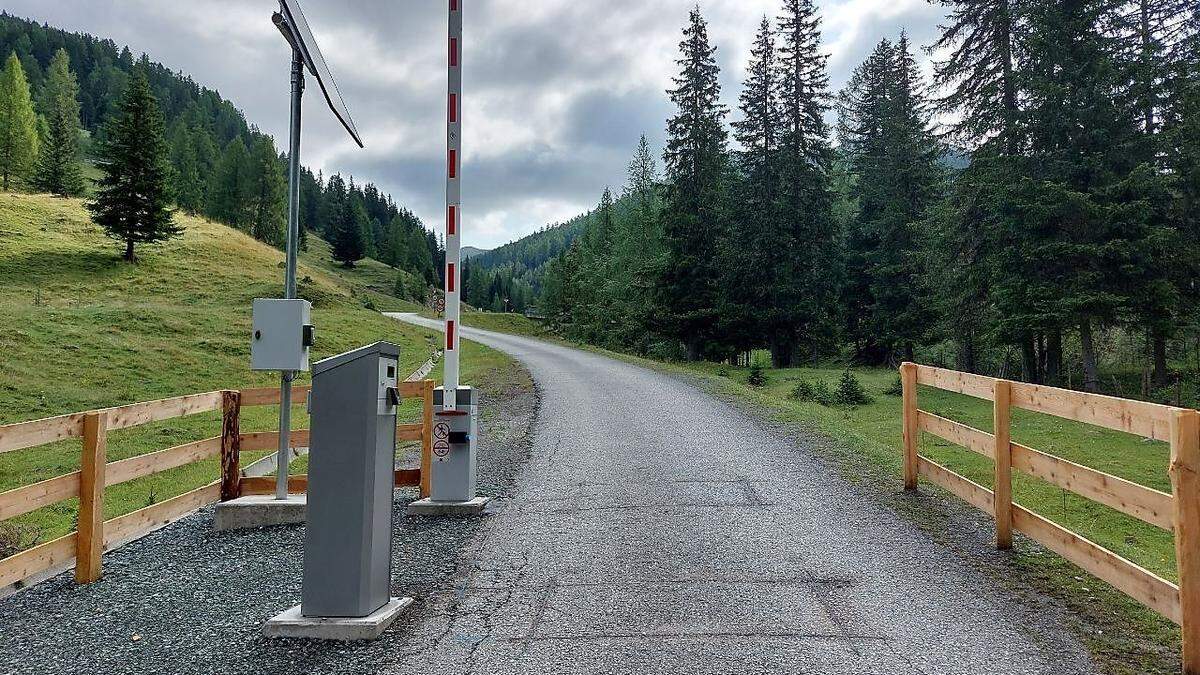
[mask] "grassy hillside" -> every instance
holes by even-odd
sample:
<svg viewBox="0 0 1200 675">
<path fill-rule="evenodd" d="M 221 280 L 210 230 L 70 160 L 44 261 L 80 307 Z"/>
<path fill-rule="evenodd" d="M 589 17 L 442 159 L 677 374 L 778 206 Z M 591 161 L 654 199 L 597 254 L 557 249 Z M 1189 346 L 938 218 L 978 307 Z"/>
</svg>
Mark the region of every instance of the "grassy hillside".
<svg viewBox="0 0 1200 675">
<path fill-rule="evenodd" d="M 186 235 L 161 247 L 144 247 L 135 266 L 120 261 L 118 246 L 89 221 L 81 201 L 34 195 L 0 194 L 0 424 L 209 390 L 278 384 L 277 375 L 248 370 L 252 298 L 281 295 L 283 254 L 233 229 L 196 218 L 180 216 Z M 426 360 L 436 341 L 432 333 L 391 320 L 365 307 L 359 282 L 352 274 L 370 274 L 377 264 L 368 263 L 347 274 L 333 274 L 319 259 L 319 248 L 302 260 L 300 294 L 313 302 L 317 339 L 314 358 L 329 356 L 366 343 L 386 339 L 402 345 L 402 371 L 409 372 Z M 202 485 L 217 477 L 215 459 L 110 488 L 106 493 L 106 515 L 110 518 Z M 117 432 L 110 436 L 108 454 L 110 461 L 216 435 L 220 424 L 214 413 Z M 0 492 L 76 470 L 78 465 L 79 442 L 67 442 L 0 455 Z M 20 546 L 59 536 L 73 528 L 77 504 L 71 500 L 7 522 L 21 528 Z M 468 343 L 464 360 L 470 377 L 480 377 L 511 363 L 497 353 Z M 248 409 L 242 430 L 275 429 L 277 409 Z M 296 427 L 308 424 L 300 407 Z"/>
<path fill-rule="evenodd" d="M 309 232 L 307 250 L 300 253 L 300 260 L 311 268 L 315 268 L 336 279 L 360 300 L 364 306 L 373 307 L 381 311 L 418 311 L 422 307 L 409 299 L 397 298 L 394 294 L 398 275 L 406 277 L 406 287 L 415 288 L 423 286 L 423 282 L 409 272 L 396 269 L 374 259 L 364 259 L 351 268 L 346 268 L 332 259 L 330 244 Z"/>
</svg>

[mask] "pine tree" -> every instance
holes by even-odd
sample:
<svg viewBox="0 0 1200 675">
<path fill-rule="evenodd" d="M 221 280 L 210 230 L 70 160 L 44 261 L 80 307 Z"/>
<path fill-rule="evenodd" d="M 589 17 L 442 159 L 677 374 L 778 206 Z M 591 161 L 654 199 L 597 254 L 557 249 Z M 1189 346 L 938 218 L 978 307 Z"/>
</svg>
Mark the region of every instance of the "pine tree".
<svg viewBox="0 0 1200 675">
<path fill-rule="evenodd" d="M 727 137 L 723 122 L 727 110 L 720 102 L 719 68 L 715 58 L 716 49 L 709 42 L 706 23 L 696 7 L 691 13 L 680 44 L 679 73 L 669 94 L 678 111 L 667 122 L 667 140 L 664 156 L 667 179 L 666 197 L 662 215 L 666 258 L 656 292 L 656 310 L 663 333 L 684 343 L 688 360 L 701 359 L 706 348 L 717 336 L 717 245 L 726 223 Z"/>
<path fill-rule="evenodd" d="M 796 344 L 801 342 L 813 356 L 833 345 L 838 320 L 837 291 L 840 284 L 840 234 L 832 213 L 831 170 L 833 158 L 825 116 L 830 102 L 826 55 L 821 52 L 821 20 L 811 0 L 785 0 L 778 27 L 782 40 L 778 63 L 781 107 L 780 160 L 781 189 L 780 242 L 792 248 L 792 254 L 776 261 L 773 305 L 778 308 L 770 329 L 773 362 L 778 366 L 792 365 L 797 359 Z"/>
<path fill-rule="evenodd" d="M 0 181 L 4 190 L 9 190 L 14 179 L 24 183 L 29 177 L 37 158 L 39 141 L 37 127 L 37 119 L 30 96 L 30 89 L 23 66 L 14 52 L 9 57 L 0 76 Z"/>
<path fill-rule="evenodd" d="M 286 194 L 287 186 L 282 164 L 270 136 L 260 135 L 254 141 L 251 154 L 249 175 L 250 185 L 250 233 L 257 239 L 277 247 L 285 247 L 287 239 L 287 213 Z"/>
<path fill-rule="evenodd" d="M 135 262 L 135 245 L 162 242 L 181 235 L 184 230 L 174 221 L 169 186 L 170 170 L 164 136 L 164 121 L 156 100 L 150 89 L 146 74 L 147 65 L 144 57 L 106 128 L 105 141 L 101 148 L 101 166 L 104 176 L 100 179 L 95 200 L 87 205 L 94 219 L 105 231 L 107 235 L 125 243 L 124 260 Z"/>
<path fill-rule="evenodd" d="M 766 335 L 776 367 L 790 366 L 790 357 L 781 355 L 795 342 L 794 326 L 786 319 L 792 308 L 779 303 L 778 284 L 788 280 L 789 258 L 797 254 L 789 229 L 783 226 L 780 192 L 782 187 L 780 141 L 782 134 L 775 36 L 768 19 L 764 16 L 752 47 L 747 73 L 739 99 L 741 118 L 733 122 L 734 135 L 742 149 L 735 155 L 741 178 L 735 190 L 739 206 L 739 216 L 731 221 L 721 245 L 720 315 L 723 322 L 722 335 L 739 352 L 762 346 L 762 336 Z"/>
<path fill-rule="evenodd" d="M 185 123 L 180 120 L 173 127 L 170 134 L 170 156 L 173 169 L 173 191 L 176 197 L 176 203 L 184 211 L 193 214 L 199 213 L 204 202 L 204 188 L 200 170 L 200 164 L 192 134 Z"/>
<path fill-rule="evenodd" d="M 246 146 L 241 137 L 234 137 L 225 147 L 214 171 L 207 191 L 208 201 L 207 214 L 214 219 L 239 229 L 248 229 L 251 218 L 251 202 L 253 195 L 252 167 Z"/>
<path fill-rule="evenodd" d="M 332 249 L 331 253 L 334 260 L 341 263 L 345 268 L 353 268 L 356 262 L 364 257 L 366 250 L 365 226 L 367 215 L 361 201 L 348 197 L 340 206 L 339 212 L 332 241 Z"/>
<path fill-rule="evenodd" d="M 61 196 L 73 196 L 83 193 L 83 182 L 79 165 L 79 120 L 78 86 L 75 75 L 70 68 L 69 56 L 65 50 L 59 49 L 52 60 L 45 89 L 47 129 L 42 142 L 33 183 L 35 189 Z"/>
</svg>

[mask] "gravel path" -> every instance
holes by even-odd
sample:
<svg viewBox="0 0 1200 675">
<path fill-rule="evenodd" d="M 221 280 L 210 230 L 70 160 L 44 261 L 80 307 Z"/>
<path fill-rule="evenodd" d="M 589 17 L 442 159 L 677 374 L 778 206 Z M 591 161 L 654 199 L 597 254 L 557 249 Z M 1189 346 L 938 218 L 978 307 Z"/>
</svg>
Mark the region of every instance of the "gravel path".
<svg viewBox="0 0 1200 675">
<path fill-rule="evenodd" d="M 297 527 L 219 536 L 210 532 L 210 514 L 201 514 L 106 557 L 105 581 L 80 589 L 63 577 L 0 602 L 0 672 L 277 673 L 612 673 L 1029 674 L 1092 673 L 1086 650 L 1046 611 L 1023 604 L 944 550 L 910 522 L 860 493 L 799 442 L 684 382 L 603 356 L 524 338 L 466 329 L 463 335 L 515 355 L 534 377 L 539 403 L 528 447 L 522 445 L 522 396 L 485 391 L 484 410 L 497 418 L 487 429 L 481 478 L 498 498 L 482 521 L 402 520 L 397 528 L 397 590 L 416 596 L 420 605 L 379 641 L 365 646 L 265 640 L 256 633 L 263 619 L 296 602 L 302 532 Z M 283 565 L 264 558 L 275 547 L 292 553 Z M 280 586 L 271 574 L 281 566 L 288 582 Z"/>
</svg>

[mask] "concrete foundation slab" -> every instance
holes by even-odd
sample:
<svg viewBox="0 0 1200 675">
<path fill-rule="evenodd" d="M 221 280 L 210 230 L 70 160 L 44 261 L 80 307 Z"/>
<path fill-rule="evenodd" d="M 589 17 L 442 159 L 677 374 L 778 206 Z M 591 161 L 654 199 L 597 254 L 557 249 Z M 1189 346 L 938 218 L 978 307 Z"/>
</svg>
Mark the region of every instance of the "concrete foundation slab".
<svg viewBox="0 0 1200 675">
<path fill-rule="evenodd" d="M 406 510 L 406 515 L 467 517 L 481 515 L 492 498 L 480 496 L 468 501 L 462 502 L 434 501 L 428 498 L 423 499 L 410 503 Z"/>
<path fill-rule="evenodd" d="M 306 521 L 306 495 L 290 495 L 287 500 L 278 500 L 272 495 L 254 495 L 219 503 L 216 508 L 214 527 L 217 531 L 221 531 L 303 523 Z"/>
<path fill-rule="evenodd" d="M 395 620 L 399 615 L 412 605 L 413 599 L 409 597 L 403 598 L 391 598 L 389 602 L 369 616 L 344 618 L 306 617 L 302 615 L 300 605 L 291 608 L 270 619 L 263 627 L 264 636 L 270 638 L 293 638 L 340 641 L 357 641 L 377 639 Z"/>
</svg>

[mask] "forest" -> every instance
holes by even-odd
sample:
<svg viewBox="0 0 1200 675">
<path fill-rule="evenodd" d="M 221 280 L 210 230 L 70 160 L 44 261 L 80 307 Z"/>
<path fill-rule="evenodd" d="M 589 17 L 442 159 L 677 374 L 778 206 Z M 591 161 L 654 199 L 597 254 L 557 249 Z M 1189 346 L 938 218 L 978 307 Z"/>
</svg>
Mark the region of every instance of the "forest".
<svg viewBox="0 0 1200 675">
<path fill-rule="evenodd" d="M 177 208 L 234 226 L 269 244 L 282 248 L 286 237 L 286 157 L 278 151 L 274 139 L 248 123 L 241 111 L 214 90 L 199 85 L 189 77 L 133 55 L 129 48 L 86 34 L 72 33 L 0 13 L 0 58 L 10 59 L 0 90 L 0 126 L 25 131 L 4 134 L 0 141 L 0 161 L 5 187 L 25 188 L 72 196 L 86 193 L 86 164 L 96 164 L 111 122 L 136 70 L 144 75 L 163 121 L 162 135 L 169 167 L 169 193 Z M 337 261 L 348 266 L 367 256 L 415 274 L 429 285 L 437 285 L 444 255 L 439 239 L 413 214 L 371 183 L 360 184 L 339 174 L 326 177 L 304 167 L 301 182 L 301 237 L 311 230 L 330 242 Z M 53 164 L 61 175 L 50 180 L 41 164 Z M 407 290 L 418 300 L 423 300 L 428 287 Z"/>
<path fill-rule="evenodd" d="M 541 247 L 537 236 L 516 246 L 540 252 L 529 259 L 478 260 L 478 303 L 495 307 L 485 290 L 515 284 L 532 293 L 530 303 L 570 338 L 663 358 L 733 360 L 763 349 L 777 368 L 832 359 L 878 366 L 916 358 L 981 373 L 1166 400 L 1195 399 L 1200 361 L 1200 246 L 1200 7 L 1184 0 L 941 2 L 948 14 L 934 45 L 912 45 L 904 32 L 880 40 L 839 93 L 831 91 L 819 11 L 810 0 L 782 0 L 779 16 L 759 24 L 735 112 L 721 103 L 718 60 L 700 8 L 693 10 L 681 39 L 661 166 L 643 137 L 618 193 L 606 188 L 577 236 L 554 236 L 565 245 Z M 931 78 L 917 64 L 922 49 L 934 59 Z"/>
</svg>

